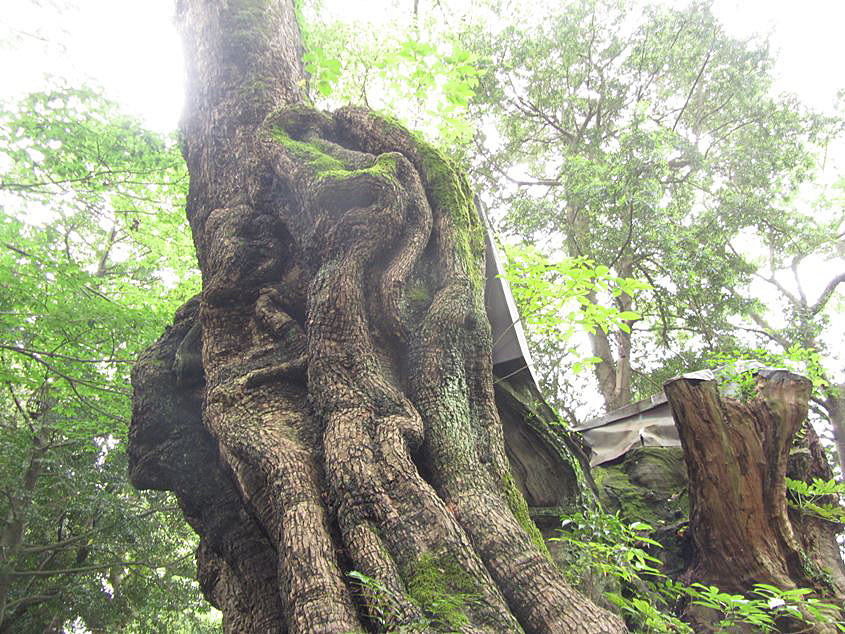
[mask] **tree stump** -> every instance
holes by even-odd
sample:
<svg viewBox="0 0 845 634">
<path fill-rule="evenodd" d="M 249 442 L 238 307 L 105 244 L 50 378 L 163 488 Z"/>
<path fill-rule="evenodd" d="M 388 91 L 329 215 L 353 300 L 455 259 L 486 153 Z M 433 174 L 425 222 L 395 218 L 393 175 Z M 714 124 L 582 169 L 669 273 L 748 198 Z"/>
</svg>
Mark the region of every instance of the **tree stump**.
<svg viewBox="0 0 845 634">
<path fill-rule="evenodd" d="M 756 396 L 747 402 L 723 397 L 715 380 L 701 374 L 675 378 L 664 386 L 682 442 L 689 475 L 690 531 L 694 547 L 693 561 L 685 576 L 687 580 L 715 585 L 726 592 L 747 593 L 757 582 L 788 589 L 799 587 L 810 588 L 819 596 L 841 598 L 845 587 L 841 561 L 830 558 L 831 548 L 836 551 L 834 526 L 805 525 L 788 507 L 785 479 L 795 436 L 806 420 L 811 384 L 805 377 L 783 370 L 760 369 L 756 378 Z M 805 470 L 806 475 L 830 473 L 817 442 Z"/>
</svg>

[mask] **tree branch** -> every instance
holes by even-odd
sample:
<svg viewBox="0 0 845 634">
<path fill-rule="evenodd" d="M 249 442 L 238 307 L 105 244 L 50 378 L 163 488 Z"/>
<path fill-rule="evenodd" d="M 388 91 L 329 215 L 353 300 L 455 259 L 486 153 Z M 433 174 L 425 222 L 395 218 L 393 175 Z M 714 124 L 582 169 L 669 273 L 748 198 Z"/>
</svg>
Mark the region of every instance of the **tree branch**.
<svg viewBox="0 0 845 634">
<path fill-rule="evenodd" d="M 117 363 L 134 364 L 136 360 L 128 359 L 107 358 L 103 359 L 84 359 L 61 354 L 25 348 L 21 346 L 13 346 L 0 344 L 0 349 L 4 349 L 23 354 L 27 356 L 35 355 L 56 358 L 71 361 L 78 363 Z"/>
<path fill-rule="evenodd" d="M 29 571 L 13 570 L 6 573 L 11 577 L 19 578 L 40 577 L 47 577 L 59 575 L 74 574 L 83 574 L 89 572 L 93 572 L 110 569 L 114 566 L 139 567 L 144 567 L 154 570 L 160 568 L 170 568 L 190 557 L 195 556 L 192 552 L 169 562 L 163 563 L 153 563 L 142 561 L 114 561 L 109 563 L 71 568 L 44 570 L 33 570 Z"/>
<path fill-rule="evenodd" d="M 838 275 L 829 281 L 819 298 L 810 309 L 810 314 L 814 316 L 821 310 L 822 310 L 839 284 L 845 282 L 845 272 Z"/>
<path fill-rule="evenodd" d="M 672 131 L 675 131 L 690 101 L 712 55 L 712 42 L 711 46 L 708 50 L 704 60 L 686 98 L 686 100 L 679 112 L 672 127 Z"/>
<path fill-rule="evenodd" d="M 774 329 L 770 325 L 762 316 L 755 312 L 751 312 L 749 315 L 751 319 L 763 329 L 764 334 L 787 350 L 790 346 L 790 342 L 780 335 L 776 333 Z"/>
</svg>

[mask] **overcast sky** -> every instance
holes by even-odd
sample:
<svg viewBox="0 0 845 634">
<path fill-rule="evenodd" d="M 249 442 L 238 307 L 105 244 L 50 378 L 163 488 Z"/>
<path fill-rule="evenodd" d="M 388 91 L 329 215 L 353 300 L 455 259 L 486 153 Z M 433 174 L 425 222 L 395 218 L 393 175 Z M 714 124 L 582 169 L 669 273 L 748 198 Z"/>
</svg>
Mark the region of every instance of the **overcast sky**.
<svg viewBox="0 0 845 634">
<path fill-rule="evenodd" d="M 180 43 L 172 22 L 173 0 L 3 0 L 4 11 L 0 15 L 0 66 L 3 70 L 0 97 L 16 96 L 43 85 L 43 74 L 48 73 L 97 84 L 154 128 L 165 132 L 176 127 L 182 101 L 182 69 Z M 831 109 L 837 89 L 845 86 L 845 38 L 841 35 L 845 21 L 845 0 L 715 0 L 715 10 L 732 34 L 744 37 L 756 33 L 770 33 L 775 50 L 779 53 L 779 88 L 799 94 L 807 104 L 822 109 Z M 374 7 L 375 2 L 326 0 L 326 6 L 336 5 L 360 14 L 362 7 Z M 75 9 L 56 10 L 77 4 Z"/>
</svg>

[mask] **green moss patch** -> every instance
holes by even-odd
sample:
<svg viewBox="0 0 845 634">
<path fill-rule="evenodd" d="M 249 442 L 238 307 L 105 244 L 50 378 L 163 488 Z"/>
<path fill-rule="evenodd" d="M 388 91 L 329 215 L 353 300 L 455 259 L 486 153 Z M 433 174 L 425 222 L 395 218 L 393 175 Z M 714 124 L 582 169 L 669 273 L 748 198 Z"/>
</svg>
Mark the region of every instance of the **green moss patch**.
<svg viewBox="0 0 845 634">
<path fill-rule="evenodd" d="M 416 135 L 419 153 L 426 182 L 426 189 L 430 198 L 452 219 L 456 233 L 456 245 L 458 255 L 473 285 L 483 289 L 483 278 L 481 267 L 485 250 L 484 229 L 476 209 L 471 189 L 466 179 L 457 166 L 441 152 Z"/>
<path fill-rule="evenodd" d="M 622 462 L 613 465 L 597 467 L 593 472 L 602 505 L 606 511 L 613 513 L 618 511 L 626 522 L 642 521 L 656 527 L 688 517 L 688 500 L 686 471 L 682 450 L 678 448 L 654 447 L 638 447 L 629 451 Z"/>
<path fill-rule="evenodd" d="M 479 596 L 476 581 L 469 573 L 452 558 L 444 555 L 437 556 L 427 553 L 420 557 L 405 577 L 408 594 L 420 607 L 430 620 L 432 626 L 457 630 L 470 623 L 465 608 Z"/>
<path fill-rule="evenodd" d="M 507 502 L 510 509 L 521 526 L 527 532 L 535 546 L 551 561 L 553 560 L 551 555 L 540 531 L 529 515 L 528 507 L 526 502 L 511 474 L 507 473 L 504 480 L 504 490 Z"/>
</svg>

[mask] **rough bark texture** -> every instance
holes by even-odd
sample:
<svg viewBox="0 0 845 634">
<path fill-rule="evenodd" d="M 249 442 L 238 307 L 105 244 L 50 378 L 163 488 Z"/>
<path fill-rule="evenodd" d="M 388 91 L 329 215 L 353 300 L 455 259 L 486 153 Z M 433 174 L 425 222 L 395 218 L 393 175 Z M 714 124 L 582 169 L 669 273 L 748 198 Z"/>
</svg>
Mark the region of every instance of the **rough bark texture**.
<svg viewBox="0 0 845 634">
<path fill-rule="evenodd" d="M 622 632 L 623 624 L 568 587 L 547 552 L 520 489 L 559 504 L 561 498 L 524 479 L 520 486 L 512 476 L 494 396 L 490 332 L 483 304 L 483 231 L 465 180 L 442 155 L 396 124 L 361 109 L 345 109 L 329 115 L 301 105 L 303 77 L 299 61 L 299 36 L 291 2 L 182 0 L 177 14 L 186 42 L 190 92 L 183 124 L 183 150 L 191 176 L 188 213 L 203 277 L 203 292 L 179 311 L 173 327 L 140 359 L 132 379 L 136 392 L 130 441 L 131 475 L 136 486 L 174 490 L 202 539 L 198 572 L 207 596 L 224 611 L 227 632 L 357 632 L 425 622 L 427 631 L 504 632 Z M 346 573 L 353 569 L 374 580 L 360 589 Z M 566 453 L 545 438 L 551 456 Z M 561 465 L 548 466 L 559 477 Z"/>
<path fill-rule="evenodd" d="M 845 383 L 831 385 L 828 389 L 828 395 L 819 403 L 826 409 L 833 431 L 834 439 L 836 444 L 839 463 L 841 469 L 845 474 Z"/>
<path fill-rule="evenodd" d="M 679 377 L 664 386 L 682 441 L 689 476 L 690 532 L 694 545 L 693 561 L 686 578 L 715 585 L 724 591 L 745 593 L 756 583 L 766 583 L 785 589 L 800 587 L 812 589 L 821 596 L 842 599 L 845 579 L 835 540 L 835 528 L 820 520 L 802 517 L 788 509 L 785 482 L 788 466 L 792 478 L 830 477 L 830 470 L 812 430 L 805 430 L 806 448 L 802 457 L 792 453 L 796 433 L 805 424 L 811 385 L 808 379 L 782 370 L 757 375 L 757 396 L 748 403 L 721 397 L 715 381 Z M 700 631 L 709 631 L 704 623 L 699 623 Z"/>
</svg>

